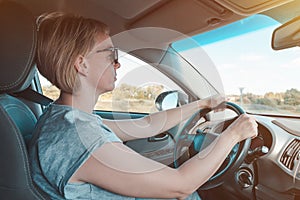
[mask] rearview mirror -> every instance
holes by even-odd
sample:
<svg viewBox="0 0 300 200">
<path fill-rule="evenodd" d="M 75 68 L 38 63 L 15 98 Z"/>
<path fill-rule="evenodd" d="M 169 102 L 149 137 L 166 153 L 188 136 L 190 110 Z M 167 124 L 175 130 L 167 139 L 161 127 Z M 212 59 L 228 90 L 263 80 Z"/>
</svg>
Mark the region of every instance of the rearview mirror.
<svg viewBox="0 0 300 200">
<path fill-rule="evenodd" d="M 275 50 L 285 49 L 288 48 L 298 46 L 300 45 L 300 16 L 299 16 L 285 23 L 276 29 L 274 31 L 272 37 L 272 48 Z"/>
</svg>

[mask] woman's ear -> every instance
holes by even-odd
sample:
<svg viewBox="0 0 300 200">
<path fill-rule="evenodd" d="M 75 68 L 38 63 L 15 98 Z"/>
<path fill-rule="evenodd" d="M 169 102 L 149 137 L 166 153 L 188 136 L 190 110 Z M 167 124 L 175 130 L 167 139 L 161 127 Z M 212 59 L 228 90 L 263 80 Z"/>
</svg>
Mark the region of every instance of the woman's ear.
<svg viewBox="0 0 300 200">
<path fill-rule="evenodd" d="M 85 76 L 87 76 L 88 72 L 88 68 L 86 64 L 85 65 L 85 60 L 83 56 L 81 55 L 79 55 L 76 59 L 75 64 L 74 62 L 74 67 L 75 67 L 77 72 L 82 75 Z"/>
</svg>

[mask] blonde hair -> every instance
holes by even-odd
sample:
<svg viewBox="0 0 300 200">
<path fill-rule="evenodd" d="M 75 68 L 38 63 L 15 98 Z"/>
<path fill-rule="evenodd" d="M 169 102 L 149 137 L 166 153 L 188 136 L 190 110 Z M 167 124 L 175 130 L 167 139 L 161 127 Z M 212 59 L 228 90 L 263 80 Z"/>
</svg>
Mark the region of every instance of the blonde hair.
<svg viewBox="0 0 300 200">
<path fill-rule="evenodd" d="M 80 85 L 76 77 L 77 73 L 74 63 L 79 55 L 86 55 L 94 46 L 99 33 L 109 34 L 108 26 L 99 21 L 72 14 L 68 14 L 56 12 L 55 13 L 45 14 L 41 15 L 37 20 L 38 30 L 37 61 L 37 65 L 40 73 L 50 81 L 54 85 L 64 92 L 71 93 L 79 87 Z"/>
</svg>

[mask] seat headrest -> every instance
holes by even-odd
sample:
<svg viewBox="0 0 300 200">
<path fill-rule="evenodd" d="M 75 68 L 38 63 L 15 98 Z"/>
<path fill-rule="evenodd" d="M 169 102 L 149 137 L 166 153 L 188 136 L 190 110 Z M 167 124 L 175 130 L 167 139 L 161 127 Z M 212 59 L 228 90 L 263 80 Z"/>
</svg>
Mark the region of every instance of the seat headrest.
<svg viewBox="0 0 300 200">
<path fill-rule="evenodd" d="M 27 88 L 30 84 L 33 78 L 36 71 L 34 64 L 34 60 L 37 40 L 37 36 L 36 25 L 34 18 L 30 11 L 24 7 L 16 3 L 9 1 L 0 1 L 0 50 L 0 93 L 17 92 L 21 91 Z"/>
</svg>

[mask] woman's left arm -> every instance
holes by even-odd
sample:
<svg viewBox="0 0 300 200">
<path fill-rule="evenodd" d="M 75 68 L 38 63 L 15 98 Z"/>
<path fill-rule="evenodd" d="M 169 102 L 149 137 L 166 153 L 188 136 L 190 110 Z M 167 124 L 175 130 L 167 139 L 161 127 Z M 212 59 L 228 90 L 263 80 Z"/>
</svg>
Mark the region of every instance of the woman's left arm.
<svg viewBox="0 0 300 200">
<path fill-rule="evenodd" d="M 175 108 L 164 111 L 157 112 L 141 118 L 136 119 L 120 120 L 109 120 L 103 119 L 103 123 L 109 127 L 122 141 L 126 141 L 143 138 L 151 137 L 170 129 L 182 121 L 185 120 L 193 114 L 200 109 L 208 108 L 211 107 L 215 107 L 224 101 L 224 96 L 218 95 L 213 96 L 187 104 L 180 107 Z"/>
</svg>

